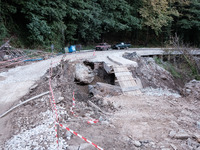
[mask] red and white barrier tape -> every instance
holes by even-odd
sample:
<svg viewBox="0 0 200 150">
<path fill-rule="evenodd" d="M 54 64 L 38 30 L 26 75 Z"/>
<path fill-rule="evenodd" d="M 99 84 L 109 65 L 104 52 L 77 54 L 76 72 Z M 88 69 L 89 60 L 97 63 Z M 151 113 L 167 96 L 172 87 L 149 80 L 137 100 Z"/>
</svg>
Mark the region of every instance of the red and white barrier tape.
<svg viewBox="0 0 200 150">
<path fill-rule="evenodd" d="M 0 64 L 4 64 L 4 63 L 12 61 L 17 60 L 24 57 L 24 56 L 20 57 L 19 57 L 11 59 L 6 61 L 0 62 Z"/>
<path fill-rule="evenodd" d="M 54 127 L 55 129 L 54 129 L 56 133 L 56 137 L 57 139 L 56 142 L 58 144 L 58 147 L 57 147 L 59 149 L 59 141 L 58 140 L 57 128 L 56 125 L 59 124 L 56 122 L 56 116 L 54 115 L 54 119 L 55 119 L 55 121 L 54 121 Z M 54 108 L 52 103 L 51 96 L 49 97 L 49 101 L 50 101 L 51 106 L 52 110 L 54 112 Z M 55 114 L 53 113 L 53 114 Z"/>
<path fill-rule="evenodd" d="M 76 102 L 75 99 L 75 92 L 73 91 L 72 105 L 72 107 L 70 107 L 70 112 L 76 117 L 77 117 L 79 116 L 75 114 L 73 110 L 75 107 Z M 89 124 L 94 124 L 100 122 L 96 119 L 92 119 L 86 122 Z"/>
<path fill-rule="evenodd" d="M 53 91 L 51 84 L 52 70 L 52 62 L 49 70 L 50 77 L 49 78 L 49 87 L 52 99 L 50 98 L 52 110 L 54 105 L 55 119 L 55 129 L 57 141 L 56 141 L 58 145 L 58 150 L 59 148 L 58 133 L 56 125 L 56 121 L 57 123 L 59 119 L 58 120 L 58 115 L 56 106 L 55 99 Z"/>
<path fill-rule="evenodd" d="M 75 107 L 75 102 L 76 104 L 75 99 L 75 98 L 74 94 L 75 96 L 74 92 L 73 90 L 73 92 L 72 105 L 72 107 L 70 107 L 70 111 L 75 117 L 79 117 L 76 115 L 75 114 L 73 110 Z"/>
<path fill-rule="evenodd" d="M 104 149 L 95 144 L 89 140 L 79 134 L 72 130 L 67 127 L 66 127 L 61 124 L 59 124 L 61 127 L 67 130 L 77 136 L 82 139 L 88 143 L 92 145 L 98 149 L 100 150 L 104 150 Z"/>
<path fill-rule="evenodd" d="M 56 140 L 57 138 L 56 142 L 58 145 L 57 149 L 58 148 L 59 150 L 59 146 L 58 135 L 57 126 L 56 125 L 58 124 L 56 120 L 58 120 L 56 118 L 56 114 L 54 117 L 55 119 L 54 124 L 54 128 L 56 135 Z M 53 110 L 54 112 L 52 102 L 51 98 L 50 99 L 52 108 L 52 112 Z"/>
<path fill-rule="evenodd" d="M 54 96 L 53 91 L 51 85 L 51 78 L 50 80 L 51 76 L 49 79 L 49 87 L 52 99 L 53 102 L 52 103 L 54 106 L 54 108 L 56 116 L 56 120 L 58 121 L 58 115 L 56 105 Z"/>
<path fill-rule="evenodd" d="M 59 150 L 59 146 L 58 135 L 56 125 L 58 124 L 56 123 L 60 124 L 58 125 L 64 128 L 75 135 L 82 139 L 88 143 L 92 145 L 98 149 L 101 150 L 102 150 L 104 149 L 100 147 L 84 137 L 72 130 L 67 127 L 63 126 L 62 124 L 58 123 L 59 122 L 57 110 L 56 106 L 55 99 L 53 91 L 51 84 L 52 70 L 52 64 L 51 62 L 50 72 L 49 70 L 50 74 L 49 83 L 49 87 L 52 99 L 50 97 L 50 101 L 52 109 L 53 109 L 53 105 L 54 105 L 55 119 L 55 129 L 57 141 L 58 147 Z M 73 94 L 73 104 L 71 108 L 72 108 L 72 111 L 74 115 L 73 109 L 75 106 L 75 102 L 74 91 Z M 88 123 L 93 124 L 93 123 L 97 123 L 98 121 L 99 120 L 92 119 L 88 121 Z"/>
<path fill-rule="evenodd" d="M 99 122 L 99 120 L 93 119 L 90 120 L 86 123 L 90 124 L 94 124 Z"/>
<path fill-rule="evenodd" d="M 57 125 L 56 127 L 57 123 L 55 121 L 55 126 L 54 124 L 56 135 L 56 140 L 57 138 L 56 142 L 58 146 L 57 147 L 58 150 L 59 150 L 59 143 L 58 138 L 59 140 L 58 136 Z"/>
<path fill-rule="evenodd" d="M 55 113 L 56 114 L 56 119 L 58 123 L 58 113 L 57 113 L 56 103 L 55 103 L 55 97 L 54 96 L 53 90 L 51 85 L 51 77 L 52 77 L 52 64 L 51 64 L 51 67 L 49 73 L 50 73 L 50 78 L 49 78 L 49 89 L 50 89 L 50 93 L 51 93 L 52 101 L 51 101 L 54 107 Z M 53 101 L 53 102 L 52 102 Z"/>
<path fill-rule="evenodd" d="M 12 63 L 7 65 L 1 66 L 0 65 L 1 69 L 3 67 L 7 67 L 14 64 L 18 64 L 24 61 L 20 61 L 18 62 Z"/>
<path fill-rule="evenodd" d="M 74 109 L 75 105 L 75 94 L 73 90 L 73 106 L 72 106 Z"/>
<path fill-rule="evenodd" d="M 70 111 L 75 117 L 79 117 L 77 115 L 76 116 L 73 110 L 74 109 L 76 104 L 75 97 L 75 92 L 73 91 L 72 105 L 72 107 L 70 107 Z M 93 123 L 97 123 L 99 121 L 95 119 L 92 119 L 88 121 L 88 123 L 93 124 Z"/>
</svg>

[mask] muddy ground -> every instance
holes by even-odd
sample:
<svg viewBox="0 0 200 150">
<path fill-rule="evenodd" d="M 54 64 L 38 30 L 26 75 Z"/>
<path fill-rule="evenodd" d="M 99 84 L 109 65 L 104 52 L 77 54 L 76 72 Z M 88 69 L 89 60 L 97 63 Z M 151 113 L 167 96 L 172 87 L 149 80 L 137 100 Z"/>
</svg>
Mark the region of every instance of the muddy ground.
<svg viewBox="0 0 200 150">
<path fill-rule="evenodd" d="M 195 150 L 200 149 L 200 132 L 199 123 L 200 119 L 199 115 L 200 111 L 199 107 L 200 101 L 180 96 L 178 93 L 181 87 L 177 87 L 172 76 L 166 72 L 162 78 L 159 72 L 152 73 L 149 81 L 145 76 L 150 73 L 145 71 L 144 66 L 142 71 L 137 70 L 134 75 L 135 68 L 131 68 L 134 76 L 140 76 L 143 84 L 145 88 L 142 90 L 142 94 L 136 95 L 129 95 L 111 96 L 99 97 L 101 96 L 93 97 L 89 95 L 88 86 L 81 84 L 74 80 L 74 65 L 81 62 L 63 62 L 58 66 L 53 69 L 52 78 L 52 87 L 54 93 L 59 116 L 59 122 L 65 125 L 104 149 L 111 150 L 177 150 Z M 25 149 L 57 149 L 57 146 L 54 127 L 54 114 L 49 99 L 50 95 L 46 95 L 41 98 L 28 103 L 15 110 L 7 124 L 11 126 L 10 136 L 0 148 L 4 150 Z M 71 134 L 64 129 L 59 128 L 59 149 L 74 150 L 92 150 L 96 148 L 76 136 Z M 22 101 L 49 90 L 49 80 L 50 76 L 48 71 L 30 90 L 28 94 L 24 96 Z M 90 84 L 96 84 L 96 82 L 100 82 L 112 84 L 114 79 L 114 75 L 108 75 L 103 68 L 100 62 L 97 69 L 93 68 L 91 64 L 85 63 L 89 67 L 91 67 L 96 74 L 94 81 Z M 69 111 L 72 106 L 72 102 L 73 90 L 75 93 L 76 104 L 74 110 L 75 116 Z M 95 124 L 88 124 L 87 121 L 91 119 L 97 119 L 100 121 Z M 148 63 L 150 69 L 155 68 L 158 72 L 160 68 L 154 64 Z M 100 110 L 90 105 L 89 100 L 101 109 Z M 155 86 L 159 81 L 160 85 Z M 158 90 L 159 86 L 163 90 Z"/>
</svg>

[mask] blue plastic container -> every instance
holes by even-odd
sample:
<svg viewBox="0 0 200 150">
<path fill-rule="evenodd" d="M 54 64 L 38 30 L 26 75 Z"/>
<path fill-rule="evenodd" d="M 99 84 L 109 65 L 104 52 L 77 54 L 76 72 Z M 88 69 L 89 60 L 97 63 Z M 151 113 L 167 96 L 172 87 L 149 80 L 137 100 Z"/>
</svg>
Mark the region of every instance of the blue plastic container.
<svg viewBox="0 0 200 150">
<path fill-rule="evenodd" d="M 76 48 L 75 45 L 71 45 L 69 48 L 69 53 L 76 52 Z"/>
</svg>

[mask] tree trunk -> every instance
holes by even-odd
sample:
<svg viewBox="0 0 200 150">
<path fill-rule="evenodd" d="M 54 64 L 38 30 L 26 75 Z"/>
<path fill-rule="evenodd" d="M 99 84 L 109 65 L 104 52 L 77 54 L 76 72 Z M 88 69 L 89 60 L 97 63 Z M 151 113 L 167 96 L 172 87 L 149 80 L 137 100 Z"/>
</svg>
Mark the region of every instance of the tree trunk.
<svg viewBox="0 0 200 150">
<path fill-rule="evenodd" d="M 147 30 L 146 37 L 145 46 L 147 46 L 149 41 L 149 27 L 147 25 Z"/>
</svg>

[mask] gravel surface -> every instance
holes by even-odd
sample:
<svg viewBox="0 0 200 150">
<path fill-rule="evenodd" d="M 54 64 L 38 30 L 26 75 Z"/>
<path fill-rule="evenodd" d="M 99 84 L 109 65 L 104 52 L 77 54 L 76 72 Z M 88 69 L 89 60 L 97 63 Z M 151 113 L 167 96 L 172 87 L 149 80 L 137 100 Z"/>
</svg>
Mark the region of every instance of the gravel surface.
<svg viewBox="0 0 200 150">
<path fill-rule="evenodd" d="M 180 94 L 175 91 L 170 90 L 166 89 L 160 89 L 162 88 L 155 89 L 150 87 L 148 88 L 142 89 L 141 91 L 147 95 L 156 96 L 174 96 L 175 98 L 179 98 L 182 96 Z"/>
<path fill-rule="evenodd" d="M 52 112 L 48 110 L 48 111 L 45 112 L 38 115 L 41 119 L 41 125 L 36 126 L 36 127 L 29 130 L 22 131 L 22 132 L 16 135 L 15 135 L 9 140 L 5 143 L 5 149 L 14 150 L 18 149 L 21 150 L 27 149 L 40 150 L 53 150 L 57 149 L 58 146 L 56 142 L 56 136 L 54 124 L 55 122 L 54 117 Z M 59 149 L 66 149 L 68 145 L 67 144 L 65 140 L 61 137 L 60 139 L 59 137 Z"/>
<path fill-rule="evenodd" d="M 108 115 L 106 124 L 101 123 L 93 125 L 89 125 L 85 122 L 72 122 L 68 123 L 74 130 L 106 149 L 110 150 L 133 149 L 140 149 L 149 150 L 171 148 L 170 144 L 174 144 L 179 150 L 184 148 L 186 141 L 175 140 L 168 136 L 171 130 L 178 132 L 180 130 L 184 130 L 190 133 L 196 133 L 200 134 L 199 130 L 196 130 L 194 124 L 200 120 L 199 115 L 199 101 L 195 104 L 181 97 L 178 93 L 164 89 L 146 88 L 142 90 L 144 94 L 133 96 L 123 95 L 107 98 L 103 96 L 103 105 L 112 104 L 113 110 L 112 115 Z M 31 127 L 27 130 L 21 130 L 21 132 L 14 135 L 8 141 L 9 134 L 12 129 L 9 124 L 11 119 L 12 113 L 1 119 L 0 126 L 0 142 L 6 140 L 4 148 L 10 150 L 20 149 L 21 150 L 30 149 L 39 150 L 46 149 L 53 150 L 57 149 L 54 125 L 54 118 L 51 111 L 47 110 L 46 112 L 40 113 L 35 117 L 41 119 L 41 122 L 35 126 Z M 49 68 L 51 60 L 47 60 L 15 68 L 0 74 L 0 94 L 2 95 L 0 99 L 1 104 L 0 109 L 0 114 L 19 100 L 23 96 L 29 92 L 29 88 L 38 80 L 42 77 Z M 88 59 L 94 62 L 100 62 L 105 61 L 106 63 L 113 64 L 106 56 L 111 56 L 119 57 L 126 51 L 105 51 L 67 54 L 64 60 L 76 61 L 79 59 Z M 76 138 L 72 136 L 71 139 L 66 140 L 64 136 L 59 140 L 60 149 L 65 149 L 69 146 L 75 146 L 77 150 L 79 145 L 86 144 L 83 140 Z M 76 111 L 81 115 L 83 115 L 86 107 L 81 108 L 83 108 Z M 53 59 L 54 65 L 63 57 L 61 56 Z M 61 108 L 59 113 L 66 117 L 66 113 Z M 200 147 L 194 139 L 191 140 L 197 145 L 192 148 Z M 90 146 L 84 149 L 88 149 L 92 150 L 96 148 Z M 93 108 L 87 108 L 87 111 L 92 112 Z M 146 48 L 144 51 L 140 50 L 140 53 L 146 53 Z M 28 106 L 31 106 L 29 107 L 35 106 L 34 102 Z M 27 126 L 29 125 L 23 124 L 20 125 Z M 123 59 L 119 59 L 119 61 L 123 61 Z M 66 105 L 70 105 L 66 102 L 65 100 Z M 95 110 L 96 114 L 99 111 Z M 126 50 L 129 52 L 132 50 Z M 175 98 L 171 98 L 172 95 Z M 30 109 L 26 109 L 27 112 Z"/>
</svg>

